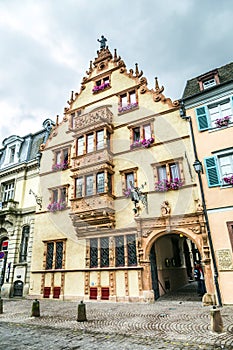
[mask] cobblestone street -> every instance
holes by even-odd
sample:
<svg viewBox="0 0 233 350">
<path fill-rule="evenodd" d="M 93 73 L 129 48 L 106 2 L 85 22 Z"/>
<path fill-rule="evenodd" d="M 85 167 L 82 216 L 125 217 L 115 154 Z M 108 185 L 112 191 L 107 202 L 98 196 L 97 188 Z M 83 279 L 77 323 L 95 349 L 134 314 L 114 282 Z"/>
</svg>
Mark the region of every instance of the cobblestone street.
<svg viewBox="0 0 233 350">
<path fill-rule="evenodd" d="M 77 322 L 77 316 L 78 302 L 73 302 L 53 300 L 40 300 L 40 317 L 31 317 L 32 300 L 17 300 L 4 300 L 3 312 L 0 316 L 1 325 L 0 330 L 0 349 L 63 349 L 132 349 L 136 350 L 163 349 L 233 349 L 233 307 L 224 307 L 221 311 L 224 327 L 224 332 L 220 334 L 211 332 L 210 321 L 210 307 L 203 307 L 200 301 L 170 301 L 165 299 L 152 304 L 97 302 L 86 302 L 87 322 Z"/>
</svg>

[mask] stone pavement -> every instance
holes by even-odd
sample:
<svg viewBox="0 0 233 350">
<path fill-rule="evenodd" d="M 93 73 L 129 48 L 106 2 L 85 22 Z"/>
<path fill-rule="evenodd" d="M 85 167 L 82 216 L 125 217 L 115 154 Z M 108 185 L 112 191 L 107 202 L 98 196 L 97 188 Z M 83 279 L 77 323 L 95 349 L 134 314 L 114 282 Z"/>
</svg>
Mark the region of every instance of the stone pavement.
<svg viewBox="0 0 233 350">
<path fill-rule="evenodd" d="M 114 349 L 121 350 L 126 349 L 141 350 L 164 349 L 233 349 L 233 306 L 224 306 L 221 311 L 224 327 L 224 332 L 220 334 L 211 332 L 210 321 L 210 307 L 203 307 L 200 301 L 188 301 L 170 300 L 162 298 L 154 303 L 119 303 L 90 301 L 85 302 L 87 322 L 77 322 L 77 316 L 78 302 L 42 299 L 40 303 L 40 317 L 31 317 L 32 300 L 20 299 L 4 299 L 3 304 L 3 312 L 0 316 L 0 349 L 54 349 L 58 350 L 63 349 Z"/>
</svg>

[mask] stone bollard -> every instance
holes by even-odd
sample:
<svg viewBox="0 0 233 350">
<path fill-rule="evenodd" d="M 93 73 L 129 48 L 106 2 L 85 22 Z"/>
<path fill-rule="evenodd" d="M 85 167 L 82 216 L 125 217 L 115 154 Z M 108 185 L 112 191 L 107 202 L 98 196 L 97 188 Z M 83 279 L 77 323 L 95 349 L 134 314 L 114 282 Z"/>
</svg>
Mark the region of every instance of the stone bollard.
<svg viewBox="0 0 233 350">
<path fill-rule="evenodd" d="M 212 306 L 214 307 L 210 310 L 211 318 L 211 330 L 212 332 L 221 333 L 223 332 L 223 323 L 221 315 L 220 310 L 215 307 L 217 306 Z"/>
<path fill-rule="evenodd" d="M 38 300 L 36 298 L 33 302 L 32 307 L 31 317 L 40 317 L 40 304 Z"/>
<path fill-rule="evenodd" d="M 78 315 L 77 320 L 78 322 L 82 322 L 87 321 L 86 314 L 86 307 L 84 303 L 83 302 L 82 300 L 78 306 Z"/>
<path fill-rule="evenodd" d="M 0 314 L 4 313 L 3 312 L 3 301 L 0 296 Z"/>
</svg>

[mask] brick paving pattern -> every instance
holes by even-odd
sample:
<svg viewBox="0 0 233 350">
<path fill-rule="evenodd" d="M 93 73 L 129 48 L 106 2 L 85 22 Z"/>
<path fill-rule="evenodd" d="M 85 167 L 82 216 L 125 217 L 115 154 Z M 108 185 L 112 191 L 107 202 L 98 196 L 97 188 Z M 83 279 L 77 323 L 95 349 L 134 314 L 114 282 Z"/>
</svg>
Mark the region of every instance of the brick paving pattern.
<svg viewBox="0 0 233 350">
<path fill-rule="evenodd" d="M 224 306 L 221 311 L 224 327 L 224 332 L 220 334 L 211 332 L 210 319 L 210 307 L 203 307 L 200 301 L 184 301 L 176 300 L 175 295 L 172 301 L 163 297 L 154 303 L 133 303 L 85 302 L 87 322 L 77 322 L 78 302 L 51 300 L 40 300 L 40 317 L 31 317 L 32 300 L 4 300 L 4 313 L 0 315 L 0 349 L 55 349 L 59 350 L 64 349 L 116 349 L 121 350 L 126 349 L 141 350 L 164 349 L 209 349 L 225 349 L 229 350 L 233 348 L 233 306 Z"/>
</svg>

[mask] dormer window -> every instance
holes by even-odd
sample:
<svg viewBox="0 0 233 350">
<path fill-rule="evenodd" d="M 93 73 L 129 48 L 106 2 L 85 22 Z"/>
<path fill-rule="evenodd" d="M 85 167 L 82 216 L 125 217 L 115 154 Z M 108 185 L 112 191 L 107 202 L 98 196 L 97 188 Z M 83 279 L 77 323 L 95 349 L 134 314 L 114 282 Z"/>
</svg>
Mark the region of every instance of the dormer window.
<svg viewBox="0 0 233 350">
<path fill-rule="evenodd" d="M 200 76 L 197 78 L 199 85 L 201 91 L 208 89 L 220 83 L 219 78 L 219 74 L 217 69 L 214 70 Z"/>
<path fill-rule="evenodd" d="M 16 151 L 16 147 L 14 146 L 12 147 L 10 147 L 10 152 L 9 163 L 14 163 L 14 160 Z"/>
<path fill-rule="evenodd" d="M 203 88 L 204 90 L 216 85 L 216 80 L 213 78 L 205 81 L 203 81 Z"/>
</svg>

